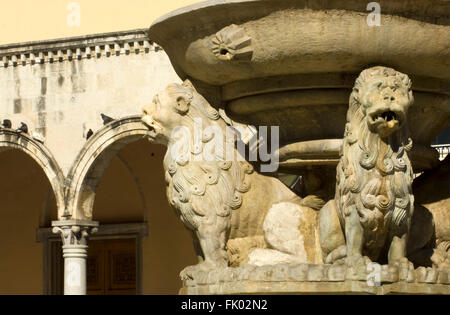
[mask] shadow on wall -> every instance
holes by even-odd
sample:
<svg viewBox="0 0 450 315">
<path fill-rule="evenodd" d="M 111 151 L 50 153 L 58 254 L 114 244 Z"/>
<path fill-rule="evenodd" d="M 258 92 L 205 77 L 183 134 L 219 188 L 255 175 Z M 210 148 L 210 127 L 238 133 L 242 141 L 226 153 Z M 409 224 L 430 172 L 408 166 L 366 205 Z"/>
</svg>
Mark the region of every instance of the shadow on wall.
<svg viewBox="0 0 450 315">
<path fill-rule="evenodd" d="M 127 145 L 114 157 L 102 176 L 96 194 L 92 218 L 101 224 L 147 222 L 148 226 L 148 235 L 142 239 L 142 294 L 177 294 L 181 286 L 178 274 L 187 265 L 196 264 L 196 259 L 190 235 L 181 223 L 169 205 L 166 196 L 165 190 L 164 171 L 162 165 L 165 148 L 159 145 L 151 144 L 146 138 Z"/>
<path fill-rule="evenodd" d="M 148 235 L 142 239 L 142 294 L 177 294 L 181 284 L 178 274 L 184 267 L 195 263 L 196 259 L 189 233 L 180 222 L 168 204 L 165 193 L 164 175 L 162 165 L 165 148 L 150 143 L 144 139 L 130 144 L 123 148 L 112 161 L 102 176 L 94 204 L 94 220 L 98 220 L 102 224 L 148 222 Z M 43 171 L 33 159 L 21 151 L 12 149 L 0 153 L 0 195 L 2 220 L 0 220 L 0 248 L 3 253 L 0 263 L 0 294 L 43 294 L 43 244 L 36 241 L 36 232 L 39 227 L 49 227 L 52 220 L 56 220 L 56 202 L 49 182 Z"/>
<path fill-rule="evenodd" d="M 56 202 L 49 182 L 44 172 L 34 160 L 22 151 L 12 149 L 0 153 L 0 172 L 1 176 L 0 187 L 0 211 L 1 215 L 0 226 L 0 247 L 2 254 L 0 261 L 0 294 L 42 294 L 43 286 L 43 245 L 36 241 L 36 232 L 40 224 L 48 225 L 50 221 L 56 219 Z"/>
</svg>

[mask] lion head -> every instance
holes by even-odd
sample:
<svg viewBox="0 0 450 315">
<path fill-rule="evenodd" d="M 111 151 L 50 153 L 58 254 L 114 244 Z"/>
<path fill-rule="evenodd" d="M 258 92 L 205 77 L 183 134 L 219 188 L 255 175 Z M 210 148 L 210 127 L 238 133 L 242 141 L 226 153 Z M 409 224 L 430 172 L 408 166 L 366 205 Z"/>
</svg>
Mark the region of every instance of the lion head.
<svg viewBox="0 0 450 315">
<path fill-rule="evenodd" d="M 376 259 L 385 241 L 387 231 L 391 228 L 398 228 L 408 222 L 413 210 L 413 196 L 411 190 L 413 174 L 411 165 L 407 153 L 412 147 L 407 124 L 407 112 L 413 101 L 411 83 L 407 75 L 385 67 L 374 67 L 362 71 L 356 81 L 350 97 L 349 106 L 340 161 L 337 168 L 337 177 L 336 196 L 341 217 L 341 223 L 351 209 L 356 209 L 360 217 L 361 223 L 365 229 L 366 239 L 366 247 L 369 251 L 369 256 Z"/>
<path fill-rule="evenodd" d="M 151 104 L 144 106 L 142 120 L 151 130 L 150 136 L 153 141 L 161 144 L 168 145 L 175 129 L 181 126 L 193 127 L 195 118 L 205 118 L 205 122 L 220 120 L 219 112 L 208 103 L 194 88 L 187 79 L 183 84 L 169 84 L 166 89 L 155 96 Z"/>
<path fill-rule="evenodd" d="M 401 128 L 405 122 L 408 110 L 413 101 L 413 96 L 411 88 L 411 82 L 407 75 L 401 73 L 391 68 L 381 67 L 373 67 L 363 71 L 356 80 L 354 88 L 350 98 L 350 106 L 357 107 L 352 110 L 360 109 L 362 115 L 365 119 L 368 126 L 371 131 L 379 134 L 380 137 L 385 138 Z"/>
</svg>

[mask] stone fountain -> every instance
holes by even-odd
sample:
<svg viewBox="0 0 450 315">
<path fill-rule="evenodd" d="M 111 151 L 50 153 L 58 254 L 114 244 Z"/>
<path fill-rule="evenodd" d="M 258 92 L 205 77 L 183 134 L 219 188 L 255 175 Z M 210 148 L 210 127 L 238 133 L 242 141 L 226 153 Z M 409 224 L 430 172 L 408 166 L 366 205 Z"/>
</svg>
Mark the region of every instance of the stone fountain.
<svg viewBox="0 0 450 315">
<path fill-rule="evenodd" d="M 265 222 L 250 235 L 234 225 L 235 219 L 231 213 L 231 233 L 220 234 L 227 228 L 208 230 L 207 237 L 230 238 L 216 245 L 222 249 L 209 256 L 201 218 L 209 217 L 194 205 L 211 202 L 204 194 L 193 193 L 191 198 L 169 200 L 193 234 L 206 267 L 188 269 L 182 272 L 184 294 L 287 293 L 360 293 L 378 294 L 399 293 L 450 293 L 449 252 L 450 244 L 450 184 L 448 159 L 440 163 L 437 152 L 429 144 L 450 123 L 450 2 L 443 0 L 415 0 L 379 1 L 370 7 L 365 1 L 319 0 L 212 0 L 182 8 L 160 18 L 149 28 L 149 38 L 163 47 L 181 79 L 187 80 L 183 86 L 169 88 L 158 98 L 161 105 L 173 98 L 179 113 L 187 114 L 187 107 L 195 99 L 209 113 L 214 109 L 221 113 L 210 124 L 221 126 L 230 125 L 279 126 L 279 172 L 303 175 L 302 199 L 311 201 L 288 206 L 283 198 L 268 206 L 264 216 L 281 217 L 287 213 L 304 218 L 313 207 L 318 214 L 299 223 L 315 231 L 309 239 L 300 227 L 301 238 L 312 242 L 304 248 L 317 252 L 300 260 L 299 251 L 285 249 L 286 239 L 280 239 L 284 222 Z M 146 109 L 144 121 L 155 133 L 168 121 L 167 114 L 158 115 L 154 106 Z M 175 165 L 183 165 L 176 160 L 167 163 L 170 184 L 178 175 Z M 356 127 L 357 109 L 368 122 L 369 131 Z M 345 180 L 371 182 L 362 188 L 346 188 Z M 311 199 L 311 195 L 328 202 L 322 209 Z M 355 159 L 361 171 L 348 166 Z M 175 193 L 180 193 L 178 185 L 169 185 Z M 246 191 L 237 189 L 246 203 Z M 377 212 L 384 221 L 384 225 L 375 219 Z M 356 233 L 364 239 L 358 247 Z M 283 189 L 274 184 L 274 195 Z M 362 204 L 355 201 L 353 209 L 349 200 L 364 200 Z M 432 254 L 414 254 L 420 249 Z M 429 233 L 426 241 L 417 236 Z M 233 261 L 233 254 L 244 257 Z M 384 154 L 384 160 L 379 157 L 378 150 Z M 238 205 L 230 211 L 241 211 Z M 281 255 L 271 256 L 276 249 Z M 185 210 L 186 201 L 192 211 Z M 423 172 L 416 182 L 412 179 Z M 429 190 L 437 182 L 439 187 Z M 200 170 L 189 170 L 195 175 Z"/>
</svg>

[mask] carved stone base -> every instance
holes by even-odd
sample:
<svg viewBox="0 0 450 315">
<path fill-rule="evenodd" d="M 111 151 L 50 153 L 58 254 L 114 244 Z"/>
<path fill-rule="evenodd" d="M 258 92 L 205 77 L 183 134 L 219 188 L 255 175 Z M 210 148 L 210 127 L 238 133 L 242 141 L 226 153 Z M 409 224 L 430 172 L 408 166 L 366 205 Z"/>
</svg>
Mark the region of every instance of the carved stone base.
<svg viewBox="0 0 450 315">
<path fill-rule="evenodd" d="M 179 293 L 185 295 L 208 294 L 376 294 L 380 295 L 393 294 L 450 294 L 450 269 L 440 270 L 429 268 L 418 268 L 414 270 L 388 265 L 379 266 L 379 270 L 362 268 L 358 270 L 342 265 L 323 265 L 299 264 L 297 265 L 282 265 L 258 267 L 250 266 L 235 268 L 228 268 L 206 272 L 198 272 L 192 280 L 186 280 Z M 373 273 L 379 271 L 378 275 Z"/>
</svg>

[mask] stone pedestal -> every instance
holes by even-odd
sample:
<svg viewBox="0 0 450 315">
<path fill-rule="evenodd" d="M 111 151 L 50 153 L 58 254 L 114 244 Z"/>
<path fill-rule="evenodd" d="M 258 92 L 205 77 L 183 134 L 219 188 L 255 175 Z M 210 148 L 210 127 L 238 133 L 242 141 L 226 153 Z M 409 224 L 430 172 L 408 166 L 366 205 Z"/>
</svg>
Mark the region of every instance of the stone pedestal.
<svg viewBox="0 0 450 315">
<path fill-rule="evenodd" d="M 258 267 L 250 266 L 235 268 L 227 268 L 197 273 L 193 280 L 185 280 L 179 293 L 187 295 L 219 294 L 367 294 L 376 295 L 399 294 L 450 294 L 450 271 L 423 267 L 412 270 L 400 268 L 396 266 L 371 264 L 358 270 L 342 265 L 328 265 L 298 264 L 296 265 L 282 265 Z"/>
</svg>

